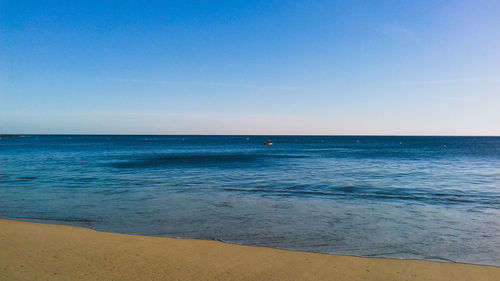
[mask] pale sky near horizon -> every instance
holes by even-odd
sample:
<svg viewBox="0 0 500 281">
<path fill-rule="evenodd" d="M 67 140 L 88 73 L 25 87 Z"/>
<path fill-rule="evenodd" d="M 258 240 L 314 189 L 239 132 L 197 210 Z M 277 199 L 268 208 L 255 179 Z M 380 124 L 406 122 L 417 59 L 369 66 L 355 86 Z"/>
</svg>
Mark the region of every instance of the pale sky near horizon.
<svg viewBox="0 0 500 281">
<path fill-rule="evenodd" d="M 76 133 L 101 134 L 222 134 L 423 135 L 500 135 L 500 1 L 149 1 L 12 1 L 0 0 L 0 134 Z"/>
</svg>

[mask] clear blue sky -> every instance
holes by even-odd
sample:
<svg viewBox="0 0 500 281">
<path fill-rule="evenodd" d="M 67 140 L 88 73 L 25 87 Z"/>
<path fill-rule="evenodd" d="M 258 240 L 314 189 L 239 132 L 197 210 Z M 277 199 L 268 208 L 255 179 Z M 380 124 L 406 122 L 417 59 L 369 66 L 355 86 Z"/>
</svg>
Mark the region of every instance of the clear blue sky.
<svg viewBox="0 0 500 281">
<path fill-rule="evenodd" d="M 0 134 L 13 133 L 228 134 L 348 134 L 500 135 L 500 1 L 154 1 L 38 1 L 0 0 Z"/>
</svg>

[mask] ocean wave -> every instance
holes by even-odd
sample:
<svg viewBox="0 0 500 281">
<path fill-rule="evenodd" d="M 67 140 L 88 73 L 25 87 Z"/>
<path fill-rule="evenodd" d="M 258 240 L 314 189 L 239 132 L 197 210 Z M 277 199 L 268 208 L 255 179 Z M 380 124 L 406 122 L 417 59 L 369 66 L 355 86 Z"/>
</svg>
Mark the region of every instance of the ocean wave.
<svg viewBox="0 0 500 281">
<path fill-rule="evenodd" d="M 284 154 L 168 154 L 164 155 L 137 156 L 130 160 L 113 162 L 110 165 L 115 168 L 138 168 L 161 167 L 177 166 L 186 167 L 225 167 L 237 167 L 243 164 L 266 164 L 265 161 L 271 159 L 277 159 L 304 158 L 307 156 Z"/>
<path fill-rule="evenodd" d="M 447 193 L 437 192 L 421 192 L 407 193 L 403 190 L 393 190 L 392 192 L 385 190 L 378 190 L 374 191 L 358 187 L 342 187 L 332 188 L 328 190 L 295 190 L 292 188 L 279 189 L 271 188 L 223 188 L 224 191 L 233 192 L 258 193 L 264 196 L 278 196 L 283 197 L 312 196 L 351 199 L 384 200 L 413 201 L 418 202 L 446 204 L 455 204 L 466 203 L 478 205 L 488 205 L 495 209 L 500 209 L 500 194 L 464 194 Z"/>
<path fill-rule="evenodd" d="M 13 219 L 23 220 L 32 221 L 45 221 L 65 223 L 73 223 L 86 225 L 90 225 L 95 222 L 96 222 L 96 220 L 89 218 L 68 217 L 37 217 L 32 216 L 28 217 L 10 217 Z"/>
</svg>

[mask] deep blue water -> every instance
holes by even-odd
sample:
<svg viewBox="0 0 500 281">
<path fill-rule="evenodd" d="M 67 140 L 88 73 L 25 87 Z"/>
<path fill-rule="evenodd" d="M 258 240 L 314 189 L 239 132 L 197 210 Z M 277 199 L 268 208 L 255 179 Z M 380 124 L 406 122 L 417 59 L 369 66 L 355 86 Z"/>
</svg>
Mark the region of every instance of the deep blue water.
<svg viewBox="0 0 500 281">
<path fill-rule="evenodd" d="M 443 260 L 500 266 L 500 137 L 358 137 L 250 136 L 248 140 L 243 136 L 74 136 L 33 136 L 0 139 L 0 217 L 82 225 L 105 231 L 152 235 L 223 240 L 230 242 L 290 249 L 352 255 Z M 273 146 L 262 145 L 268 138 L 274 142 Z"/>
</svg>

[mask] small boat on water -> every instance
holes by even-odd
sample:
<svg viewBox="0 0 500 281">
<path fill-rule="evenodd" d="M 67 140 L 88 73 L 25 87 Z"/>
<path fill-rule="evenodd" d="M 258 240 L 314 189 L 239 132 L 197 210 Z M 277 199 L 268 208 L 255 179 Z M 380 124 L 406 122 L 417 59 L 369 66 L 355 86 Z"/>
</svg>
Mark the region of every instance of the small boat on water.
<svg viewBox="0 0 500 281">
<path fill-rule="evenodd" d="M 268 140 L 268 141 L 265 142 L 264 145 L 273 145 L 273 142 L 272 142 Z"/>
</svg>

